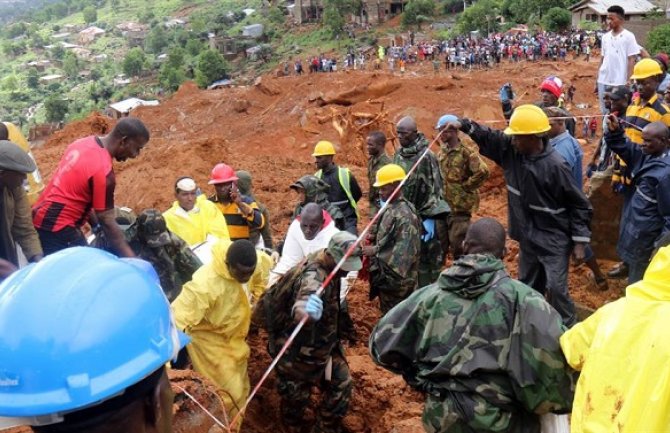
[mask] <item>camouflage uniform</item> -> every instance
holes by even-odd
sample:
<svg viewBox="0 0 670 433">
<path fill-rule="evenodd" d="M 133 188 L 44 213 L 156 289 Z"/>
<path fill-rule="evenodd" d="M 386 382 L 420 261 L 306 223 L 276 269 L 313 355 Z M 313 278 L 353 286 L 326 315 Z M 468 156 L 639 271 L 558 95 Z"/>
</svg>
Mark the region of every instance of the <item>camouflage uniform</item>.
<svg viewBox="0 0 670 433">
<path fill-rule="evenodd" d="M 376 181 L 376 174 L 379 169 L 385 165 L 389 164 L 392 162 L 390 157 L 385 153 L 383 153 L 375 157 L 369 157 L 367 165 L 367 175 L 369 183 L 369 190 L 368 194 L 369 206 L 369 214 L 371 219 L 378 211 L 379 209 L 379 189 L 373 186 Z"/>
<path fill-rule="evenodd" d="M 403 187 L 403 195 L 415 208 L 422 221 L 426 219 L 433 219 L 438 220 L 445 217 L 449 212 L 449 208 L 443 197 L 443 182 L 437 159 L 430 150 L 416 170 L 407 180 Z M 438 237 L 434 236 L 430 241 L 421 241 L 421 246 L 419 270 L 419 288 L 432 283 L 438 278 L 443 263 L 443 255 Z M 394 163 L 401 166 L 407 173 L 424 151 L 429 144 L 423 134 L 419 134 L 412 146 L 399 148 L 394 157 Z"/>
<path fill-rule="evenodd" d="M 318 386 L 322 392 L 322 401 L 317 411 L 317 417 L 313 432 L 338 432 L 341 421 L 347 411 L 353 386 L 352 381 L 340 342 L 339 329 L 340 303 L 340 278 L 335 277 L 322 293 L 323 305 L 323 314 L 320 320 L 316 322 L 309 321 L 298 335 L 293 344 L 277 364 L 278 390 L 282 400 L 281 410 L 284 423 L 291 426 L 301 425 L 303 421 L 303 411 L 309 404 L 312 386 Z M 285 284 L 290 285 L 294 303 L 276 307 L 293 312 L 296 304 L 306 301 L 310 294 L 315 293 L 332 270 L 325 263 L 325 249 L 310 255 L 281 279 L 277 284 Z M 293 330 L 295 323 L 291 323 L 278 332 L 270 331 L 268 347 L 271 356 L 275 356 Z M 276 318 L 281 322 L 285 322 L 286 310 Z M 332 363 L 332 372 L 328 378 L 328 363 Z M 276 328 L 277 324 L 270 324 L 269 329 Z"/>
<path fill-rule="evenodd" d="M 558 313 L 533 289 L 509 277 L 501 260 L 489 255 L 465 255 L 442 273 L 436 283 L 416 292 L 385 315 L 373 330 L 370 342 L 370 351 L 374 361 L 385 368 L 402 375 L 409 385 L 427 394 L 423 416 L 424 429 L 428 432 L 487 432 L 540 433 L 539 415 L 552 411 L 570 411 L 572 402 L 575 379 L 561 352 L 559 338 L 565 330 Z"/>
<path fill-rule="evenodd" d="M 418 262 L 421 243 L 420 237 L 422 228 L 421 223 L 413 206 L 402 197 L 390 202 L 381 215 L 370 239 L 375 250 L 375 255 L 371 257 L 369 270 L 370 278 L 370 300 L 379 295 L 381 311 L 385 313 L 416 290 L 418 283 Z"/>
<path fill-rule="evenodd" d="M 439 221 L 438 228 L 438 234 L 445 257 L 450 247 L 455 260 L 463 254 L 462 243 L 470 223 L 472 213 L 476 212 L 479 207 L 479 189 L 489 176 L 489 170 L 486 164 L 481 158 L 477 150 L 459 141 L 455 147 L 442 146 L 438 155 L 439 164 L 445 187 L 445 198 L 451 210 L 451 214 L 445 219 Z"/>
<path fill-rule="evenodd" d="M 328 200 L 328 196 L 327 192 L 330 187 L 326 182 L 312 175 L 307 175 L 302 177 L 291 186 L 294 187 L 301 187 L 305 192 L 305 202 L 297 205 L 293 214 L 293 219 L 299 216 L 304 206 L 308 203 L 315 203 L 319 205 L 328 212 L 335 223 L 336 227 L 340 230 L 344 230 L 344 215 L 338 206 L 331 204 Z"/>
<path fill-rule="evenodd" d="M 180 293 L 183 285 L 191 280 L 194 272 L 201 267 L 202 263 L 183 240 L 176 235 L 168 231 L 162 215 L 158 210 L 150 209 L 141 213 L 137 219 L 137 234 L 130 242 L 130 246 L 138 257 L 151 263 L 159 277 L 161 285 L 169 301 L 172 302 Z"/>
<path fill-rule="evenodd" d="M 264 247 L 268 249 L 274 249 L 271 228 L 269 223 L 270 219 L 269 211 L 267 207 L 256 199 L 252 192 L 252 179 L 250 173 L 243 170 L 239 170 L 235 172 L 238 178 L 237 185 L 241 193 L 250 197 L 254 201 L 255 201 L 264 219 L 265 223 L 261 229 L 254 226 L 249 228 L 249 240 L 255 245 L 257 245 L 261 237 L 263 238 Z"/>
</svg>

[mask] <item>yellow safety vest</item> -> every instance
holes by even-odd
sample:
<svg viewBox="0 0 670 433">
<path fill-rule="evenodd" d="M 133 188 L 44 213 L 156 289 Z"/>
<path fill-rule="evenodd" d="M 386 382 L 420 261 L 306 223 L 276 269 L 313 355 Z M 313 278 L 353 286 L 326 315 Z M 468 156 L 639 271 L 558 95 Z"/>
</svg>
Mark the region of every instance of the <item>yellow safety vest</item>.
<svg viewBox="0 0 670 433">
<path fill-rule="evenodd" d="M 352 195 L 350 188 L 350 170 L 346 168 L 340 167 L 338 165 L 338 179 L 340 184 L 348 199 L 349 203 L 354 210 L 356 214 L 357 218 L 360 218 L 358 209 L 357 204 Z M 320 170 L 315 173 L 316 178 L 322 179 L 322 170 Z"/>
</svg>

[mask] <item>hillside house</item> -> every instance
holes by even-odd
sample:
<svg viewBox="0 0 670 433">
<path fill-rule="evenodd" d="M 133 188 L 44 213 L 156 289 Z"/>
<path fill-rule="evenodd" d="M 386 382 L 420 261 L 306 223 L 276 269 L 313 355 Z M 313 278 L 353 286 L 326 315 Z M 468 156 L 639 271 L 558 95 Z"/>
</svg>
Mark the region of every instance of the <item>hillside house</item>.
<svg viewBox="0 0 670 433">
<path fill-rule="evenodd" d="M 181 19 L 174 18 L 165 22 L 164 24 L 166 28 L 172 28 L 183 27 L 186 25 L 186 21 Z"/>
<path fill-rule="evenodd" d="M 105 30 L 95 26 L 91 26 L 79 32 L 78 41 L 80 44 L 85 45 L 92 43 L 97 38 L 106 33 Z"/>
<path fill-rule="evenodd" d="M 606 22 L 607 14 L 607 10 L 610 6 L 617 5 L 623 7 L 625 14 L 625 20 L 634 22 L 643 20 L 646 15 L 657 10 L 657 6 L 646 0 L 582 0 L 577 3 L 569 7 L 572 15 L 572 25 L 577 28 L 579 24 L 583 20 L 601 23 L 603 26 Z"/>
<path fill-rule="evenodd" d="M 47 68 L 51 67 L 51 61 L 49 60 L 40 60 L 38 61 L 32 61 L 26 64 L 26 66 L 30 68 L 30 67 L 34 68 L 39 72 L 44 72 Z"/>
<path fill-rule="evenodd" d="M 131 22 L 125 22 L 117 25 L 116 27 L 126 39 L 130 48 L 137 47 L 142 47 L 146 38 L 148 33 L 148 29 L 145 25 L 137 23 Z"/>
<path fill-rule="evenodd" d="M 263 24 L 252 24 L 250 25 L 244 26 L 242 30 L 242 35 L 243 37 L 254 38 L 259 38 L 263 35 L 264 31 L 264 27 Z"/>
<path fill-rule="evenodd" d="M 105 114 L 115 119 L 126 117 L 130 114 L 131 111 L 138 107 L 143 106 L 158 106 L 160 101 L 154 100 L 147 101 L 137 98 L 130 98 L 125 100 L 115 103 L 109 105 L 105 111 Z"/>
<path fill-rule="evenodd" d="M 56 74 L 51 74 L 39 78 L 39 82 L 43 84 L 50 84 L 56 82 L 61 82 L 66 79 L 64 75 Z"/>
</svg>

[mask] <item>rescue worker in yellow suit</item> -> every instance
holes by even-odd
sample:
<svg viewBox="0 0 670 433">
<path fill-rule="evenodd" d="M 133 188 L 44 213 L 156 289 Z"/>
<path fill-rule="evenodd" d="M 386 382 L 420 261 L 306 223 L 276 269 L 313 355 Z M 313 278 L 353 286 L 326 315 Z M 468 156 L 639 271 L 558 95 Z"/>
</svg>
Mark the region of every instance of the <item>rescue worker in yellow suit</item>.
<svg viewBox="0 0 670 433">
<path fill-rule="evenodd" d="M 221 240 L 213 246 L 213 260 L 196 271 L 191 282 L 185 284 L 180 294 L 172 304 L 177 327 L 193 339 L 187 350 L 195 370 L 212 380 L 219 388 L 229 419 L 235 415 L 248 397 L 250 385 L 247 370 L 249 351 L 246 339 L 249 330 L 253 299 L 257 300 L 264 291 L 268 281 L 272 260 L 267 254 L 255 250 L 254 245 L 247 240 L 238 240 L 232 243 L 228 240 Z"/>
<path fill-rule="evenodd" d="M 662 433 L 670 432 L 670 363 L 670 340 L 667 333 L 670 328 L 670 279 L 667 274 L 670 267 L 670 246 L 665 246 L 656 253 L 648 267 L 642 280 L 627 287 L 625 297 L 605 305 L 584 321 L 576 325 L 561 336 L 560 343 L 565 356 L 571 367 L 581 372 L 576 389 L 571 420 L 571 433 L 583 433 L 618 432 L 625 433 L 647 432 Z M 670 243 L 669 235 L 659 242 L 662 246 Z"/>
</svg>

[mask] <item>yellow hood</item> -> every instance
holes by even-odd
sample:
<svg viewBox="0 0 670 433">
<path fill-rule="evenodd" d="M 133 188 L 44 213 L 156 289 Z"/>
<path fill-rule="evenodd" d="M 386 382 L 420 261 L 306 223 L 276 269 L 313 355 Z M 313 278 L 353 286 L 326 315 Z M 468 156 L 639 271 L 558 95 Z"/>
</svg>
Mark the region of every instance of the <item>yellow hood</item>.
<svg viewBox="0 0 670 433">
<path fill-rule="evenodd" d="M 626 296 L 638 298 L 651 301 L 670 301 L 670 246 L 660 248 L 653 258 L 644 275 L 643 280 L 629 286 L 626 290 Z"/>
</svg>

